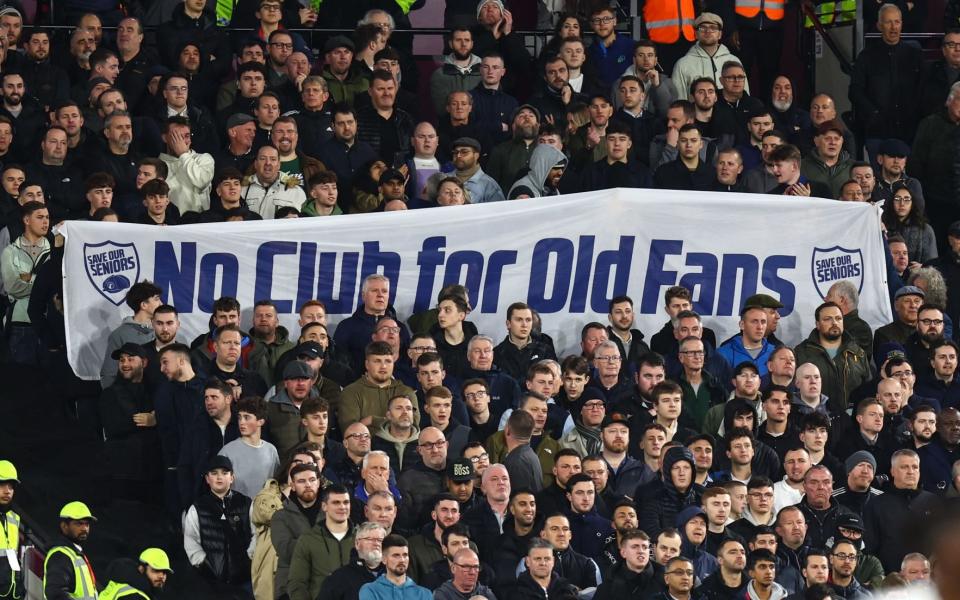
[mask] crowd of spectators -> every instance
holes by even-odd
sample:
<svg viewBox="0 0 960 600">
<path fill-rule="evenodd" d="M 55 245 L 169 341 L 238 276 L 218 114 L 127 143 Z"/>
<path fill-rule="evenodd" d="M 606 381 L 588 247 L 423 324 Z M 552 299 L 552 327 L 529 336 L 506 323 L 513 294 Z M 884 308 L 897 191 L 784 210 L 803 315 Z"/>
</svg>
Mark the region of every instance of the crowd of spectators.
<svg viewBox="0 0 960 600">
<path fill-rule="evenodd" d="M 881 205 L 894 320 L 875 329 L 858 315 L 859 288 L 837 281 L 815 313 L 815 329 L 803 340 L 779 340 L 780 300 L 764 293 L 743 300 L 738 334 L 720 341 L 696 311 L 692 289 L 666 289 L 662 330 L 640 332 L 630 296 L 610 299 L 607 320 L 583 326 L 579 353 L 561 356 L 533 307 L 516 300 L 504 313 L 505 331 L 481 331 L 470 321 L 472 290 L 450 283 L 427 312 L 398 316 L 389 302 L 391 281 L 381 274 L 365 278 L 356 312 L 334 325 L 320 299 L 299 306 L 298 332 L 284 329 L 269 297 L 244 307 L 232 296 L 216 300 L 206 332 L 191 340 L 181 330 L 176 309 L 149 280 L 129 285 L 124 323 L 107 335 L 96 413 L 108 469 L 119 495 L 154 505 L 181 542 L 164 550 L 186 559 L 223 598 L 466 599 L 862 599 L 883 588 L 926 585 L 931 566 L 911 528 L 960 498 L 960 351 L 960 214 L 955 173 L 960 106 L 960 29 L 948 5 L 941 60 L 925 63 L 920 47 L 901 36 L 923 18 L 915 2 L 867 5 L 879 35 L 856 58 L 847 93 L 854 110 L 842 119 L 831 94 L 796 87 L 783 71 L 783 1 L 641 2 L 643 39 L 632 39 L 617 3 L 530 1 L 522 19 L 550 34 L 535 55 L 502 0 L 448 0 L 444 57 L 429 72 L 414 60 L 408 13 L 424 1 L 397 0 L 386 9 L 365 3 L 184 0 L 183 4 L 64 11 L 75 25 L 66 39 L 28 21 L 20 4 L 0 6 L 0 265 L 10 360 L 67 380 L 62 292 L 63 241 L 53 226 L 74 219 L 158 225 L 317 217 L 505 201 L 619 187 L 808 196 Z M 46 598 L 79 598 L 96 579 L 81 552 L 95 518 L 76 501 L 61 511 L 62 544 L 50 553 Z M 172 570 L 165 551 L 152 548 L 110 570 L 104 597 L 160 597 Z M 0 462 L 0 519 L 9 524 L 17 470 Z M 21 573 L 0 560 L 0 597 L 16 597 Z M 352 35 L 319 34 L 320 27 L 353 29 Z"/>
</svg>

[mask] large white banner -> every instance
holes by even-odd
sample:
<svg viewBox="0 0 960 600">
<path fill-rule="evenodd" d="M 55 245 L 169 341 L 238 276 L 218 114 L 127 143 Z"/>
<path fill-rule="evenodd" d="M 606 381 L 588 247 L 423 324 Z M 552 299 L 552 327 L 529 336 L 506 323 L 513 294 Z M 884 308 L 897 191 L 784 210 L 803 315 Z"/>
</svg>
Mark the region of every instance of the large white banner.
<svg viewBox="0 0 960 600">
<path fill-rule="evenodd" d="M 744 299 L 757 292 L 768 293 L 785 304 L 777 335 L 787 343 L 798 343 L 814 326 L 813 312 L 833 282 L 849 278 L 861 291 L 860 315 L 875 327 L 891 321 L 878 210 L 870 205 L 814 199 L 735 194 L 618 189 L 541 199 L 426 210 L 290 220 L 164 227 L 110 223 L 68 222 L 63 229 L 67 239 L 64 263 L 67 340 L 71 365 L 81 378 L 98 378 L 108 333 L 131 313 L 122 300 L 131 283 L 148 278 L 162 288 L 164 301 L 175 305 L 188 339 L 206 331 L 213 302 L 221 296 L 236 296 L 243 307 L 243 328 L 252 326 L 252 306 L 256 300 L 271 299 L 277 304 L 283 324 L 296 336 L 296 309 L 309 298 L 324 301 L 332 325 L 351 314 L 358 306 L 360 285 L 366 275 L 381 271 L 390 278 L 393 303 L 401 318 L 434 306 L 439 289 L 446 283 L 461 282 L 470 290 L 474 311 L 469 317 L 482 332 L 500 340 L 505 334 L 505 310 L 512 301 L 526 301 L 541 313 L 544 331 L 554 337 L 558 351 L 576 349 L 582 325 L 593 320 L 605 323 L 610 297 L 626 293 L 633 298 L 638 326 L 648 338 L 664 325 L 663 292 L 678 283 L 694 290 L 695 308 L 722 340 L 738 331 L 738 313 Z"/>
</svg>

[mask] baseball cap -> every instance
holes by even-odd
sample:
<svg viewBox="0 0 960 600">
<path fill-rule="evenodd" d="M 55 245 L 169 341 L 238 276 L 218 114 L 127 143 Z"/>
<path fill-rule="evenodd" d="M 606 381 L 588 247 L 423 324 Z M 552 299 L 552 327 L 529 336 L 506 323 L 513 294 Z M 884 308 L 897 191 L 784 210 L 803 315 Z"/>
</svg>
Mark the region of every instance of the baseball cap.
<svg viewBox="0 0 960 600">
<path fill-rule="evenodd" d="M 629 427 L 629 423 L 628 419 L 618 412 L 614 414 L 609 416 L 605 416 L 601 423 L 600 427 L 601 431 L 612 425 L 623 425 Z"/>
<path fill-rule="evenodd" d="M 960 238 L 960 221 L 954 221 L 949 227 L 947 233 L 948 235 Z"/>
<path fill-rule="evenodd" d="M 534 106 L 530 104 L 524 104 L 519 106 L 516 110 L 514 110 L 511 116 L 511 122 L 516 119 L 517 115 L 523 110 L 529 110 L 535 115 L 538 122 L 542 120 L 540 111 Z"/>
<path fill-rule="evenodd" d="M 141 345 L 131 342 L 125 342 L 122 346 L 111 353 L 111 358 L 114 360 L 119 360 L 122 354 L 126 354 L 130 356 L 136 356 L 142 358 L 146 358 L 146 351 Z"/>
<path fill-rule="evenodd" d="M 294 350 L 295 357 L 305 356 L 312 359 L 323 358 L 327 355 L 326 354 L 322 346 L 318 343 L 314 341 L 308 341 L 300 343 Z"/>
<path fill-rule="evenodd" d="M 469 459 L 461 457 L 452 462 L 447 468 L 446 475 L 449 480 L 455 482 L 465 482 L 473 480 L 474 476 L 474 471 L 472 463 Z"/>
<path fill-rule="evenodd" d="M 744 361 L 737 364 L 734 369 L 734 376 L 738 376 L 740 374 L 745 370 L 752 370 L 759 375 L 759 370 L 757 366 L 752 362 L 748 361 Z"/>
<path fill-rule="evenodd" d="M 406 179 L 403 174 L 399 170 L 395 169 L 388 169 L 384 171 L 379 180 L 379 184 L 382 185 L 390 181 L 396 181 L 398 180 L 402 182 Z"/>
<path fill-rule="evenodd" d="M 90 520 L 96 522 L 97 520 L 92 514 L 89 508 L 84 502 L 74 501 L 64 505 L 59 514 L 60 519 L 65 520 Z"/>
<path fill-rule="evenodd" d="M 206 471 L 208 473 L 217 469 L 222 469 L 232 473 L 233 471 L 233 465 L 231 459 L 225 456 L 219 454 L 214 456 L 208 461 Z"/>
<path fill-rule="evenodd" d="M 158 571 L 166 571 L 172 574 L 173 570 L 170 566 L 169 558 L 165 551 L 159 548 L 148 548 L 139 555 L 139 561 Z"/>
<path fill-rule="evenodd" d="M 855 514 L 845 514 L 837 517 L 835 524 L 837 528 L 843 527 L 843 528 L 861 532 L 861 533 L 865 530 L 861 518 Z"/>
</svg>

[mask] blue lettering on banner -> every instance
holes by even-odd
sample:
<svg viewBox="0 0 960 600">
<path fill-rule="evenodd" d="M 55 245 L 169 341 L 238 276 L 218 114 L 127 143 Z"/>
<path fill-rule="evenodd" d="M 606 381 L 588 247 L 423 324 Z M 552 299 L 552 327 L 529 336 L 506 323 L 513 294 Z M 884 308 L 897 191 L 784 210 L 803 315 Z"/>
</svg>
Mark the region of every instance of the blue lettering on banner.
<svg viewBox="0 0 960 600">
<path fill-rule="evenodd" d="M 678 285 L 691 289 L 695 299 L 693 309 L 702 315 L 730 316 L 739 312 L 738 297 L 740 302 L 757 292 L 757 279 L 785 305 L 779 312 L 785 316 L 792 312 L 796 301 L 796 289 L 792 282 L 781 276 L 780 272 L 796 268 L 796 257 L 785 255 L 771 255 L 761 259 L 757 256 L 745 254 L 724 254 L 720 255 L 698 252 L 683 253 L 684 242 L 680 240 L 655 240 L 651 244 L 640 306 L 640 313 L 651 314 L 656 313 L 661 301 L 663 288 Z M 669 271 L 665 265 L 668 256 L 683 257 L 684 267 L 698 269 L 694 271 Z"/>
<path fill-rule="evenodd" d="M 837 246 L 825 249 L 815 248 L 811 258 L 811 271 L 815 287 L 822 298 L 826 297 L 830 287 L 835 283 L 842 280 L 850 280 L 861 292 L 863 287 L 864 264 L 862 251 L 858 249 L 848 249 Z"/>
<path fill-rule="evenodd" d="M 372 273 L 383 273 L 391 282 L 391 300 L 401 286 L 401 254 L 384 249 L 378 241 L 363 241 L 356 251 L 325 251 L 318 243 L 272 240 L 261 243 L 254 253 L 253 300 L 273 299 L 280 314 L 292 314 L 306 301 L 315 297 L 326 304 L 328 314 L 349 314 L 358 306 L 363 278 Z M 684 251 L 684 241 L 657 239 L 650 242 L 646 272 L 643 276 L 639 313 L 657 314 L 664 287 L 682 285 L 694 291 L 694 309 L 704 315 L 730 316 L 738 313 L 742 300 L 763 287 L 783 303 L 782 315 L 793 312 L 797 290 L 784 274 L 796 268 L 796 257 L 784 255 L 722 254 Z M 621 236 L 615 241 L 586 234 L 574 239 L 558 237 L 534 240 L 528 271 L 526 302 L 542 313 L 607 313 L 610 298 L 628 293 L 637 240 L 635 236 Z M 442 285 L 461 282 L 471 291 L 475 307 L 484 314 L 500 313 L 500 291 L 505 272 L 518 262 L 519 251 L 502 249 L 486 253 L 468 249 L 449 251 L 446 236 L 426 237 L 417 253 L 413 313 L 425 310 L 435 302 L 435 290 Z M 236 296 L 240 279 L 240 258 L 235 254 L 215 251 L 198 256 L 197 242 L 155 241 L 154 279 L 166 300 L 175 304 L 181 313 L 210 312 L 215 299 L 223 295 Z M 862 255 L 841 249 L 815 250 L 815 276 L 825 281 L 856 269 L 862 275 Z M 667 267 L 668 261 L 681 265 L 674 270 Z M 278 281 L 291 282 L 279 287 Z"/>
</svg>

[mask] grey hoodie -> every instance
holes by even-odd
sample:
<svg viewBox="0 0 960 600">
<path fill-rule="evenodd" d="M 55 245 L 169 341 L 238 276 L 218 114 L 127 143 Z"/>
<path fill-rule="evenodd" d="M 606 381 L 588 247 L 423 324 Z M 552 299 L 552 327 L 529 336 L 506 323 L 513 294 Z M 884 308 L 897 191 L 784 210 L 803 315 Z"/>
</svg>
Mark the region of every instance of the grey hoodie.
<svg viewBox="0 0 960 600">
<path fill-rule="evenodd" d="M 118 365 L 118 361 L 112 358 L 111 354 L 125 343 L 131 342 L 140 345 L 154 340 L 154 331 L 151 324 L 142 324 L 135 321 L 132 316 L 128 316 L 123 321 L 108 337 L 104 360 L 101 370 L 101 389 L 107 389 L 116 380 Z"/>
<path fill-rule="evenodd" d="M 532 192 L 531 197 L 543 197 L 548 195 L 545 185 L 545 181 L 551 169 L 562 160 L 566 160 L 566 156 L 561 151 L 550 145 L 544 144 L 539 144 L 534 149 L 530 157 L 528 174 L 516 181 L 510 188 L 506 198 L 513 199 L 514 191 L 523 186 Z"/>
</svg>

